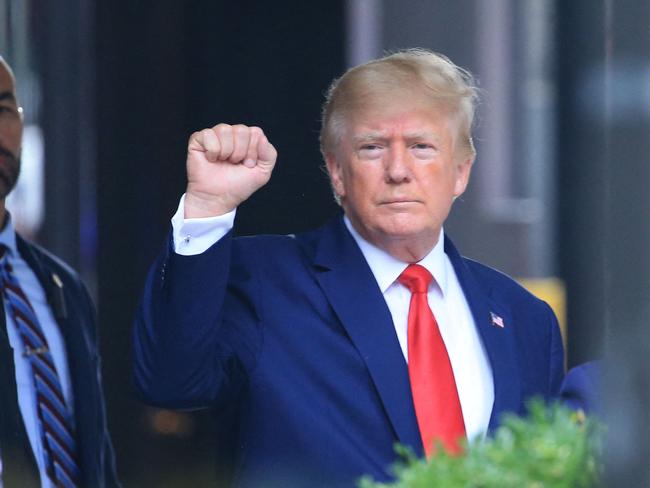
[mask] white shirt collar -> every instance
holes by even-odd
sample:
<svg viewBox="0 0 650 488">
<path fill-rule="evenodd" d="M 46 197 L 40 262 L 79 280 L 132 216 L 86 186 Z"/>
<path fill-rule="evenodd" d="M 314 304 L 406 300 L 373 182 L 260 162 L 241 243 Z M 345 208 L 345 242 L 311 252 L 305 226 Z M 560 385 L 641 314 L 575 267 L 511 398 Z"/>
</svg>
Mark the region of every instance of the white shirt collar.
<svg viewBox="0 0 650 488">
<path fill-rule="evenodd" d="M 0 243 L 8 248 L 9 254 L 14 256 L 18 255 L 16 237 L 14 226 L 12 220 L 11 216 L 7 211 L 6 216 L 6 223 L 0 232 Z"/>
<path fill-rule="evenodd" d="M 344 221 L 347 228 L 355 240 L 366 260 L 383 294 L 394 283 L 409 263 L 406 263 L 395 258 L 383 250 L 367 241 L 355 230 L 347 216 L 344 216 Z M 445 264 L 444 241 L 444 232 L 441 228 L 439 239 L 433 249 L 421 260 L 417 264 L 422 265 L 431 273 L 443 296 L 445 295 L 447 288 L 447 273 Z"/>
</svg>

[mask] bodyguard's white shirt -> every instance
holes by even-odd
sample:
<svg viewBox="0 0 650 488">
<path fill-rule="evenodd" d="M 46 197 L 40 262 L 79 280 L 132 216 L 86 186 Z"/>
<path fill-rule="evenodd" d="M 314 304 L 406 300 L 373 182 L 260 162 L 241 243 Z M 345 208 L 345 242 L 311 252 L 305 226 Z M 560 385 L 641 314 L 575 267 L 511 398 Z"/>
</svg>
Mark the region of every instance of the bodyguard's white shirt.
<svg viewBox="0 0 650 488">
<path fill-rule="evenodd" d="M 13 269 L 13 273 L 34 309 L 48 343 L 60 380 L 64 397 L 68 405 L 73 405 L 72 392 L 66 352 L 62 336 L 46 298 L 45 293 L 36 276 L 29 266 L 18 253 L 15 230 L 10 217 L 7 213 L 7 223 L 0 233 L 0 244 L 4 244 L 8 249 L 8 258 Z M 47 475 L 45 469 L 42 443 L 39 428 L 36 403 L 36 391 L 28 358 L 23 356 L 24 348 L 15 322 L 5 305 L 5 317 L 9 342 L 14 354 L 18 403 L 25 425 L 26 431 L 39 468 L 42 488 L 54 488 Z M 0 464 L 0 487 L 2 487 L 2 468 Z"/>
<path fill-rule="evenodd" d="M 488 427 L 494 399 L 493 377 L 487 355 L 480 338 L 470 309 L 450 260 L 444 252 L 444 236 L 442 230 L 437 244 L 418 264 L 424 266 L 434 277 L 428 291 L 428 301 L 438 324 L 450 358 L 459 395 L 467 436 L 470 441 L 484 436 Z M 382 292 L 393 319 L 395 329 L 404 357 L 408 362 L 407 325 L 411 292 L 396 280 L 408 264 L 398 260 L 361 237 L 352 226 L 349 219 L 344 217 L 345 224 L 360 248 Z M 193 255 L 202 253 L 221 238 L 232 228 L 236 210 L 222 216 L 184 220 L 184 195 L 176 213 L 172 218 L 173 236 L 176 253 L 184 255 Z"/>
</svg>

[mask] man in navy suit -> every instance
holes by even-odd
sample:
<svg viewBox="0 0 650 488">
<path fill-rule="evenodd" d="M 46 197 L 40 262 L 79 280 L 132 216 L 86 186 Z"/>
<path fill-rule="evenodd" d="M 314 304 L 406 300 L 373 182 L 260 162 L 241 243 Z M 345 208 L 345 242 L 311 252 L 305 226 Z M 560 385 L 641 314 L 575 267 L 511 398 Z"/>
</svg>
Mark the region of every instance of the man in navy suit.
<svg viewBox="0 0 650 488">
<path fill-rule="evenodd" d="M 453 202 L 467 187 L 475 152 L 470 135 L 477 92 L 470 75 L 443 56 L 424 50 L 407 50 L 355 67 L 333 82 L 324 104 L 321 146 L 334 193 L 344 212 L 321 228 L 299 235 L 232 238 L 231 230 L 236 208 L 269 180 L 278 154 L 259 127 L 219 124 L 189 137 L 186 192 L 173 219 L 170 241 L 150 271 L 134 330 L 135 380 L 142 397 L 151 404 L 180 409 L 212 407 L 229 430 L 237 486 L 347 487 L 365 473 L 383 481 L 391 478 L 389 466 L 395 459 L 393 445 L 400 442 L 420 454 L 432 455 L 437 445 L 455 453 L 463 448 L 459 439 L 478 440 L 498 424 L 502 412 L 524 412 L 524 401 L 533 396 L 556 397 L 563 376 L 563 351 L 557 322 L 550 308 L 503 274 L 461 256 L 442 229 Z"/>
<path fill-rule="evenodd" d="M 19 175 L 23 120 L 16 93 L 14 77 L 7 63 L 0 56 L 0 268 L 0 279 L 4 309 L 0 314 L 0 487 L 119 487 L 116 477 L 113 450 L 107 429 L 98 356 L 94 307 L 84 285 L 69 267 L 46 251 L 22 238 L 15 231 L 11 217 L 5 208 L 5 199 L 13 188 Z"/>
</svg>

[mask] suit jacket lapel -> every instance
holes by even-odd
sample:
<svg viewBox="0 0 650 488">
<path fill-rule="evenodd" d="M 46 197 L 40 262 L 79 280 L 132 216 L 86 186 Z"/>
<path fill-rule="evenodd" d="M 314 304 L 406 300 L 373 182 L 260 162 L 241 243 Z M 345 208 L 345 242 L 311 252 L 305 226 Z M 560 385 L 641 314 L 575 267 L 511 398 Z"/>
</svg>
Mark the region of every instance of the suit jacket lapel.
<svg viewBox="0 0 650 488">
<path fill-rule="evenodd" d="M 518 361 L 512 320 L 507 307 L 492 300 L 490 296 L 490 289 L 480 283 L 476 278 L 462 258 L 451 241 L 445 236 L 445 251 L 451 261 L 473 315 L 478 330 L 489 359 L 492 370 L 494 385 L 494 403 L 488 429 L 492 430 L 498 426 L 500 415 L 506 411 L 518 412 L 521 401 L 521 379 L 519 375 Z M 500 327 L 493 321 L 493 313 L 497 320 L 501 318 L 504 326 Z"/>
<path fill-rule="evenodd" d="M 356 243 L 339 218 L 325 228 L 315 256 L 316 277 L 346 331 L 365 362 L 395 433 L 400 442 L 411 447 L 420 456 L 423 450 L 413 406 L 406 362 L 402 354 L 389 310 L 373 275 Z"/>
</svg>

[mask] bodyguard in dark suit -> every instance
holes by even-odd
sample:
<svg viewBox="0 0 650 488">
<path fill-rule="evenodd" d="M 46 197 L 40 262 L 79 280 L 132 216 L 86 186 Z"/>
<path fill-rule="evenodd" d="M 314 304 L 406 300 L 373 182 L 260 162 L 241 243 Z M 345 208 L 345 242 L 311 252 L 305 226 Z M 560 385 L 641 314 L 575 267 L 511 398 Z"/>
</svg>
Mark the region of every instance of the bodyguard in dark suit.
<svg viewBox="0 0 650 488">
<path fill-rule="evenodd" d="M 170 241 L 151 269 L 134 329 L 135 381 L 146 402 L 179 409 L 214 407 L 220 421 L 230 425 L 237 486 L 348 487 L 363 474 L 390 480 L 389 466 L 395 459 L 393 444 L 400 441 L 420 455 L 432 455 L 438 447 L 458 454 L 465 440 L 475 441 L 497 425 L 502 412 L 523 412 L 525 401 L 532 396 L 556 397 L 563 376 L 563 351 L 556 320 L 550 308 L 501 273 L 462 257 L 441 228 L 455 199 L 465 191 L 475 155 L 470 133 L 477 94 L 470 76 L 444 57 L 424 50 L 402 52 L 353 68 L 331 85 L 324 108 L 321 146 L 336 198 L 344 212 L 320 229 L 299 235 L 232 238 L 231 229 L 236 207 L 269 180 L 277 154 L 260 128 L 221 124 L 191 135 L 187 159 L 188 185 L 172 223 Z"/>
<path fill-rule="evenodd" d="M 113 451 L 107 429 L 101 382 L 94 307 L 86 289 L 73 270 L 43 249 L 26 241 L 16 234 L 11 217 L 5 208 L 5 199 L 15 185 L 19 173 L 22 132 L 22 113 L 18 103 L 13 75 L 8 65 L 0 58 L 0 285 L 4 310 L 0 315 L 0 484 L 3 488 L 20 487 L 110 487 L 119 486 L 116 480 Z"/>
</svg>

